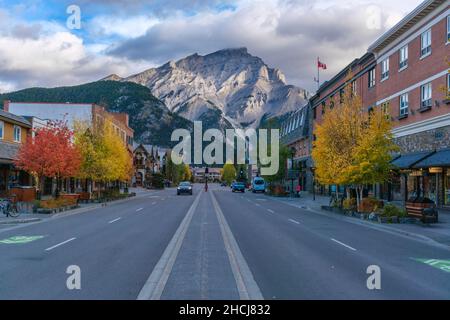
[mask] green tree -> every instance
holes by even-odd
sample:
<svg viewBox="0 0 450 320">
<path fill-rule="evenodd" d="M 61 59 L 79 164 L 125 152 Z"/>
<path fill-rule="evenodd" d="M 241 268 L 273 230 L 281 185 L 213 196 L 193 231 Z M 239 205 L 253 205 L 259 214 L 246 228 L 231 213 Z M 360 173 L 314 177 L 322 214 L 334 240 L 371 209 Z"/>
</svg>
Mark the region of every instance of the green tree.
<svg viewBox="0 0 450 320">
<path fill-rule="evenodd" d="M 223 167 L 221 172 L 222 174 L 222 178 L 221 176 L 222 181 L 226 182 L 227 184 L 231 184 L 234 179 L 235 181 L 236 177 L 236 171 L 235 166 L 231 163 L 226 163 Z"/>
</svg>

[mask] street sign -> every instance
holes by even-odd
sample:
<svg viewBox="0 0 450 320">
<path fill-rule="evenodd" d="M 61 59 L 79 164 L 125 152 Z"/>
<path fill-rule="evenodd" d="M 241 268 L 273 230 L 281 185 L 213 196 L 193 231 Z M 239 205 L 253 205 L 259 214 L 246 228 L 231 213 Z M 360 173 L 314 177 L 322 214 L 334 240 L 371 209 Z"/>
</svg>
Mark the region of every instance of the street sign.
<svg viewBox="0 0 450 320">
<path fill-rule="evenodd" d="M 449 272 L 450 274 L 450 260 L 429 259 L 428 259 L 413 259 L 419 262 L 421 262 L 430 266 L 441 270 L 445 272 Z"/>
<path fill-rule="evenodd" d="M 0 243 L 5 244 L 23 244 L 31 242 L 44 238 L 44 236 L 16 236 L 1 240 L 0 239 Z"/>
</svg>

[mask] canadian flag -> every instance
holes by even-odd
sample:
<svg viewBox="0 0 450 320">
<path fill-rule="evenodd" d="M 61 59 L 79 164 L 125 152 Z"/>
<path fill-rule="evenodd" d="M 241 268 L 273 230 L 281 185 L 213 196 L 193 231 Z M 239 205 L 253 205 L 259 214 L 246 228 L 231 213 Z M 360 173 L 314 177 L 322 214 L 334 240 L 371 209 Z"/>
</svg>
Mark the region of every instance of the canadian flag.
<svg viewBox="0 0 450 320">
<path fill-rule="evenodd" d="M 318 60 L 318 66 L 319 70 L 320 68 L 324 70 L 328 69 L 327 68 L 327 65 L 321 62 L 319 58 Z"/>
</svg>

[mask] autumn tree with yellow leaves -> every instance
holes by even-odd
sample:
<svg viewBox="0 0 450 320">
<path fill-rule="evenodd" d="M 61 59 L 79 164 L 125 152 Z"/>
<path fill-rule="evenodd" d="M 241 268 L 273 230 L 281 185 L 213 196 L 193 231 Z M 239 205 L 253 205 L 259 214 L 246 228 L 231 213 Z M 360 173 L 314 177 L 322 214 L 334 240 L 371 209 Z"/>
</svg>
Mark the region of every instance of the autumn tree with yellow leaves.
<svg viewBox="0 0 450 320">
<path fill-rule="evenodd" d="M 357 203 L 359 208 L 363 197 L 363 190 L 366 185 L 386 182 L 391 170 L 391 154 L 397 150 L 391 131 L 391 120 L 384 109 L 377 107 L 369 112 L 363 108 L 361 98 L 353 94 L 350 84 L 345 87 L 341 105 L 327 111 L 324 116 L 323 122 L 316 127 L 316 139 L 313 150 L 312 155 L 316 168 L 316 177 L 320 184 L 353 186 L 357 191 Z"/>
<path fill-rule="evenodd" d="M 125 143 L 117 134 L 114 130 L 111 119 L 107 118 L 95 126 L 85 122 L 75 122 L 75 145 L 77 145 L 81 153 L 82 160 L 78 177 L 80 178 L 102 183 L 106 183 L 116 181 L 125 182 L 130 179 L 132 172 L 132 160 L 131 155 Z"/>
</svg>

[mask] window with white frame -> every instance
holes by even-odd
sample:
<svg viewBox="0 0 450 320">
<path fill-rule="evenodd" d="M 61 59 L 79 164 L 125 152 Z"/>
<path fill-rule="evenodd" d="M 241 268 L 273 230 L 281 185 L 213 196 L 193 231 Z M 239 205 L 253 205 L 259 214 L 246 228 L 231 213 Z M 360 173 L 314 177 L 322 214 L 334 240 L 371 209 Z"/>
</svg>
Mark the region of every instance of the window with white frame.
<svg viewBox="0 0 450 320">
<path fill-rule="evenodd" d="M 376 72 L 375 68 L 374 68 L 370 70 L 368 76 L 368 87 L 371 88 L 375 86 L 376 84 Z"/>
<path fill-rule="evenodd" d="M 447 43 L 450 43 L 450 16 L 448 16 L 447 19 Z"/>
<path fill-rule="evenodd" d="M 408 115 L 409 111 L 409 96 L 408 94 L 404 94 L 400 96 L 400 116 L 404 116 Z"/>
<path fill-rule="evenodd" d="M 429 83 L 424 85 L 421 87 L 421 107 L 423 108 L 427 108 L 432 106 L 432 85 L 433 84 Z"/>
<path fill-rule="evenodd" d="M 430 29 L 421 34 L 421 56 L 423 57 L 428 55 L 431 54 L 432 48 L 431 49 L 431 44 L 432 38 L 431 40 L 432 35 L 431 33 L 431 29 Z"/>
<path fill-rule="evenodd" d="M 2 121 L 0 121 L 0 139 L 3 139 L 4 137 L 4 122 Z"/>
<path fill-rule="evenodd" d="M 407 45 L 400 49 L 399 56 L 399 69 L 403 69 L 407 67 L 408 65 L 408 45 Z"/>
<path fill-rule="evenodd" d="M 357 96 L 357 82 L 355 79 L 352 83 L 352 94 L 353 96 Z"/>
<path fill-rule="evenodd" d="M 381 79 L 382 81 L 388 79 L 389 77 L 389 58 L 388 58 L 383 61 L 382 60 L 381 67 Z"/>
<path fill-rule="evenodd" d="M 21 142 L 21 127 L 15 125 L 14 128 L 14 141 L 17 142 Z"/>
</svg>

